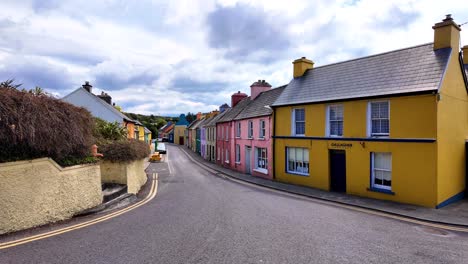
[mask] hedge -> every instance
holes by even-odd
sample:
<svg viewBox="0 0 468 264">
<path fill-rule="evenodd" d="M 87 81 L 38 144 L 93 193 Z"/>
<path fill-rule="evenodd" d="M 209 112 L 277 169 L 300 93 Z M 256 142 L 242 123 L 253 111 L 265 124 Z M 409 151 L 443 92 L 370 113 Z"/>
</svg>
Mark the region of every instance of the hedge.
<svg viewBox="0 0 468 264">
<path fill-rule="evenodd" d="M 77 107 L 47 95 L 30 93 L 18 90 L 13 87 L 8 87 L 0 85 L 0 162 L 46 157 L 50 157 L 60 164 L 69 164 L 69 160 L 76 160 L 85 159 L 90 153 L 91 147 L 94 141 L 93 133 L 94 127 L 94 120 L 89 112 L 83 108 Z"/>
<path fill-rule="evenodd" d="M 102 159 L 113 162 L 129 162 L 146 158 L 149 156 L 150 152 L 149 145 L 145 142 L 131 139 L 133 140 L 117 141 L 110 141 L 102 144 L 98 146 L 98 152 L 103 154 Z"/>
</svg>

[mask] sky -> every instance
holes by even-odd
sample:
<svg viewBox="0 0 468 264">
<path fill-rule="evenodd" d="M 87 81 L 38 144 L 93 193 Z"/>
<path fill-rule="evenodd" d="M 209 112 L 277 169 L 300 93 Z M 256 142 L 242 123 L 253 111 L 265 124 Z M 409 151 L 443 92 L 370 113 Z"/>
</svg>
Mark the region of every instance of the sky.
<svg viewBox="0 0 468 264">
<path fill-rule="evenodd" d="M 250 85 L 257 80 L 265 80 L 275 87 L 287 84 L 292 78 L 292 60 L 305 56 L 319 66 L 426 43 L 433 42 L 432 26 L 450 13 L 457 24 L 468 22 L 468 6 L 465 0 L 423 0 L 389 1 L 361 0 L 292 0 L 284 1 L 262 0 L 178 0 L 170 1 L 140 0 L 136 1 L 120 0 L 79 1 L 57 0 L 0 0 L 0 81 L 11 79 L 27 88 L 39 86 L 58 97 L 63 97 L 79 87 L 86 81 L 91 82 L 95 94 L 105 91 L 112 96 L 114 102 L 127 112 L 174 116 L 189 112 L 209 112 L 230 101 L 230 95 L 238 91 L 250 94 Z M 468 45 L 468 24 L 462 26 L 461 45 Z"/>
</svg>

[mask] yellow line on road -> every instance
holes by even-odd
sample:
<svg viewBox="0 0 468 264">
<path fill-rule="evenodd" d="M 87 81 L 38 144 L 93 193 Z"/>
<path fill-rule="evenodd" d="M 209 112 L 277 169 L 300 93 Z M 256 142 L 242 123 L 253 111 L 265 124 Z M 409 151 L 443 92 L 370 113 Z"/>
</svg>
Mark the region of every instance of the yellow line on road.
<svg viewBox="0 0 468 264">
<path fill-rule="evenodd" d="M 158 177 L 157 173 L 153 173 L 151 189 L 148 195 L 141 201 L 123 209 L 88 221 L 67 227 L 36 235 L 4 243 L 0 243 L 0 250 L 16 246 L 38 240 L 54 236 L 72 231 L 96 224 L 116 217 L 142 206 L 150 201 L 155 197 L 157 193 L 158 183 Z"/>
<path fill-rule="evenodd" d="M 298 197 L 303 199 L 305 198 L 321 204 L 342 208 L 348 209 L 353 211 L 357 211 L 363 213 L 389 218 L 397 220 L 404 222 L 410 223 L 447 230 L 468 233 L 468 228 L 464 227 L 459 227 L 454 225 L 434 223 L 430 221 L 420 220 L 409 217 L 397 215 L 376 210 L 363 208 L 362 207 L 344 204 L 341 203 L 303 195 L 292 193 L 285 191 L 271 188 L 255 184 L 234 178 L 228 175 L 227 174 L 229 180 L 242 184 L 270 191 L 288 195 L 292 197 Z M 213 173 L 214 170 L 207 166 L 198 162 L 189 155 L 185 150 L 181 149 L 188 158 L 201 167 L 208 171 L 214 174 L 219 174 L 227 175 L 221 172 Z"/>
</svg>

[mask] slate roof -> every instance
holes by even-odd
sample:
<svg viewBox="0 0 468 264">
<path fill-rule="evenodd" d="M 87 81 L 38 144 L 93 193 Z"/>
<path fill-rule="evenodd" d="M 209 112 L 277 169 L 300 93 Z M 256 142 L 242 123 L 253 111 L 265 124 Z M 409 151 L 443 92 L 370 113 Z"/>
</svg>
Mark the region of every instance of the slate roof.
<svg viewBox="0 0 468 264">
<path fill-rule="evenodd" d="M 271 108 L 264 106 L 269 106 L 273 104 L 281 94 L 284 90 L 287 85 L 283 85 L 283 86 L 262 92 L 235 117 L 234 120 L 238 120 L 256 117 L 271 115 L 273 111 Z"/>
<path fill-rule="evenodd" d="M 250 101 L 250 97 L 246 97 L 236 104 L 235 107 L 231 108 L 230 109 L 225 111 L 226 113 L 225 115 L 218 120 L 217 121 L 216 123 L 219 123 L 231 121 L 247 107 L 252 101 L 251 99 Z"/>
<path fill-rule="evenodd" d="M 199 120 L 193 120 L 187 127 L 187 129 L 192 129 L 193 127 Z"/>
<path fill-rule="evenodd" d="M 433 51 L 433 43 L 393 51 L 334 64 L 314 68 L 308 71 L 301 77 L 293 79 L 272 106 L 276 106 L 329 101 L 376 96 L 391 95 L 407 93 L 432 91 L 438 89 L 449 60 L 451 48 L 446 48 Z"/>
<path fill-rule="evenodd" d="M 229 110 L 229 109 L 215 116 L 210 119 L 208 119 L 207 123 L 204 124 L 205 127 L 208 127 L 215 126 L 217 121 L 218 120 L 224 116 Z"/>
<path fill-rule="evenodd" d="M 199 120 L 197 120 L 199 121 L 195 123 L 191 128 L 192 129 L 196 129 L 200 127 L 204 123 L 206 119 L 204 118 Z"/>
</svg>

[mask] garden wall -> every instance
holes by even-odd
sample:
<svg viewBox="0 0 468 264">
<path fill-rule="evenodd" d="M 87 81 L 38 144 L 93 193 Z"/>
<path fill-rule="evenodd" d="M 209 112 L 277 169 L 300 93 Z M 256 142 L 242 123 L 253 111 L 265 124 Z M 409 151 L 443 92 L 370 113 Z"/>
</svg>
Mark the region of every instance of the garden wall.
<svg viewBox="0 0 468 264">
<path fill-rule="evenodd" d="M 103 161 L 101 164 L 101 169 L 102 183 L 112 183 L 127 184 L 128 189 L 128 193 L 136 194 L 145 183 L 146 183 L 147 179 L 144 166 L 145 159 L 141 159 L 136 161 L 128 162 L 117 162 Z"/>
<path fill-rule="evenodd" d="M 81 211 L 94 207 L 102 203 L 101 177 L 99 165 L 80 165 L 63 168 L 51 159 L 42 158 L 25 161 L 0 163 L 0 234 L 16 231 L 66 219 Z"/>
</svg>

